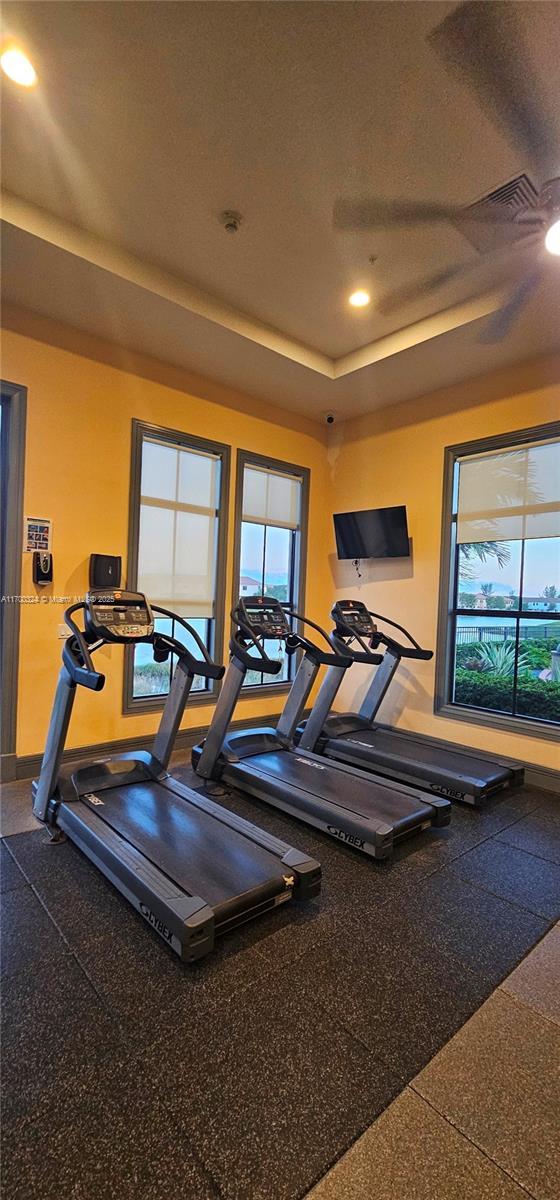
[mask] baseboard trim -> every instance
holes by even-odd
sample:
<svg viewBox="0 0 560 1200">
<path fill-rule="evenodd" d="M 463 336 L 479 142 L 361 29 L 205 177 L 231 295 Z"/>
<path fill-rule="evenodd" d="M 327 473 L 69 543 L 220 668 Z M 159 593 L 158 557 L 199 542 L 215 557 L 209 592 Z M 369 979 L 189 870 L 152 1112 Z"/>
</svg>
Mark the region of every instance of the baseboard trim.
<svg viewBox="0 0 560 1200">
<path fill-rule="evenodd" d="M 547 790 L 560 795 L 560 771 L 549 768 L 527 764 L 525 768 L 525 782 L 529 785 Z"/>
<path fill-rule="evenodd" d="M 68 749 L 63 754 L 63 765 L 100 758 L 115 754 L 142 749 L 146 749 L 146 739 L 142 737 L 132 738 Z M 2 783 L 17 779 L 26 779 L 36 777 L 40 771 L 42 755 L 23 756 L 7 755 L 0 758 Z M 525 762 L 525 780 L 528 785 L 546 790 L 560 795 L 560 771 Z M 205 735 L 208 729 L 207 725 L 178 731 L 174 750 L 187 750 Z M 469 750 L 473 754 L 473 748 L 426 735 L 421 735 L 423 739 L 444 750 L 450 747 Z M 275 725 L 278 719 L 278 713 L 264 715 L 256 720 L 259 726 Z M 232 729 L 244 729 L 256 724 L 255 718 L 245 718 L 232 723 Z M 478 756 L 492 762 L 493 756 L 488 752 L 476 750 Z M 500 755 L 500 761 L 510 761 L 512 765 L 519 765 L 519 761 Z"/>
<path fill-rule="evenodd" d="M 116 754 L 148 749 L 153 738 L 135 737 L 126 739 L 71 748 L 64 752 L 62 761 L 64 766 L 78 763 L 84 760 L 90 761 Z M 30 755 L 17 758 L 13 755 L 15 771 L 11 778 L 23 779 L 34 778 L 39 774 L 43 755 Z M 192 748 L 206 733 L 209 726 L 205 725 L 181 730 L 177 734 L 174 751 Z M 257 724 L 261 726 L 275 726 L 278 720 L 278 713 L 265 715 L 259 718 L 241 719 L 232 723 L 232 729 L 248 728 Z"/>
<path fill-rule="evenodd" d="M 9 753 L 0 755 L 0 783 L 5 783 L 13 781 L 17 778 L 17 759 L 15 753 Z"/>
</svg>

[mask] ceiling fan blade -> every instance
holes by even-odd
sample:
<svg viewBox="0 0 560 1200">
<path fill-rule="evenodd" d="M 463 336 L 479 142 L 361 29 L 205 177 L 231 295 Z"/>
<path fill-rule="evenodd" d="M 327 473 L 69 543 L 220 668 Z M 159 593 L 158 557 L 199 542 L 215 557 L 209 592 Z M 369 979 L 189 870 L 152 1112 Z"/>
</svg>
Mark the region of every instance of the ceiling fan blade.
<svg viewBox="0 0 560 1200">
<path fill-rule="evenodd" d="M 502 250 L 500 262 L 500 253 L 487 255 L 483 259 L 477 258 L 456 266 L 443 269 L 424 279 L 395 290 L 380 301 L 377 307 L 380 315 L 388 315 L 396 309 L 432 293 L 449 282 L 455 282 L 474 274 L 482 267 L 486 267 L 494 259 L 495 282 L 505 283 L 511 278 L 519 277 L 519 265 L 514 254 L 509 253 L 508 259 L 504 260 Z M 529 245 L 528 239 L 522 239 L 515 247 Z"/>
<path fill-rule="evenodd" d="M 535 268 L 518 284 L 510 298 L 503 307 L 493 314 L 485 324 L 484 329 L 479 339 L 482 344 L 494 344 L 502 341 L 509 332 L 522 309 L 537 288 L 541 280 L 543 272 L 542 265 Z"/>
<path fill-rule="evenodd" d="M 466 84 L 474 90 L 486 113 L 503 131 L 514 148 L 539 169 L 556 161 L 557 137 L 553 126 L 537 96 L 537 81 L 527 75 L 527 56 L 524 52 L 519 15 L 519 0 L 467 0 L 456 8 L 433 30 L 428 39 L 442 60 L 462 77 Z"/>
<path fill-rule="evenodd" d="M 400 307 L 430 294 L 448 282 L 458 279 L 465 274 L 471 272 L 476 264 L 471 261 L 460 266 L 443 269 L 429 277 L 391 292 L 377 306 L 380 315 L 388 315 Z"/>
<path fill-rule="evenodd" d="M 420 202 L 405 200 L 386 200 L 369 197 L 360 198 L 340 198 L 335 202 L 333 210 L 333 224 L 340 229 L 350 231 L 362 231 L 394 225 L 409 226 L 446 220 L 456 222 L 511 223 L 511 216 L 496 204 L 496 212 L 491 206 L 481 209 L 466 210 L 460 207 L 428 202 Z"/>
</svg>

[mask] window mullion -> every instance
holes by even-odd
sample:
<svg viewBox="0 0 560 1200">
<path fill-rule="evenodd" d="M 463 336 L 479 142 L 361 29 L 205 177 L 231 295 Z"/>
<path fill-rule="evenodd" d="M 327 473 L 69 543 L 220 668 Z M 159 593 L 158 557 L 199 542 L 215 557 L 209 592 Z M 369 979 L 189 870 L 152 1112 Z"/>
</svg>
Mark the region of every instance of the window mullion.
<svg viewBox="0 0 560 1200">
<path fill-rule="evenodd" d="M 267 525 L 264 523 L 263 530 L 263 548 L 262 565 L 261 588 L 261 595 L 265 594 L 266 559 L 267 539 Z M 263 673 L 261 671 L 260 680 L 261 685 L 264 685 L 266 681 Z M 269 481 L 267 477 L 267 506 L 268 504 L 268 497 Z"/>
<path fill-rule="evenodd" d="M 265 595 L 265 584 L 266 562 L 266 554 L 267 532 L 267 525 L 263 524 L 263 549 L 262 560 L 261 583 L 261 594 Z"/>
</svg>

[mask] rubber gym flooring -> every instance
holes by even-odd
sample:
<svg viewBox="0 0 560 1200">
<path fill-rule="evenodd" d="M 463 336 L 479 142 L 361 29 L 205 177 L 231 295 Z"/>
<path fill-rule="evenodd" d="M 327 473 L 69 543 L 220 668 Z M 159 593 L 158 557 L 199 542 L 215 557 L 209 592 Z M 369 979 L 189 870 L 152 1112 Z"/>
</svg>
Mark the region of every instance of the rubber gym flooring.
<svg viewBox="0 0 560 1200">
<path fill-rule="evenodd" d="M 449 828 L 430 831 L 404 844 L 389 863 L 378 864 L 267 807 L 230 794 L 220 801 L 315 856 L 323 863 L 323 896 L 303 909 L 288 905 L 224 938 L 213 956 L 195 968 L 183 967 L 72 844 L 50 845 L 42 829 L 7 836 L 2 843 L 3 959 L 3 1200 L 129 1200 L 295 1200 L 306 1193 L 482 1003 L 553 924 L 560 912 L 560 805 L 555 797 L 525 787 L 478 810 L 455 806 Z M 173 773 L 191 783 L 191 771 Z"/>
</svg>

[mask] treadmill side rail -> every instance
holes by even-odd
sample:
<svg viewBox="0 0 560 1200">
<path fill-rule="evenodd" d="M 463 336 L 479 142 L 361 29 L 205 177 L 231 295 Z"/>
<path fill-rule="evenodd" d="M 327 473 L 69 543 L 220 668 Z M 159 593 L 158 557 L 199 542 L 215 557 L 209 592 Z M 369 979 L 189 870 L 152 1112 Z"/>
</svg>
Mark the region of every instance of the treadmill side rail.
<svg viewBox="0 0 560 1200">
<path fill-rule="evenodd" d="M 140 852 L 93 813 L 80 800 L 59 805 L 57 813 L 57 824 L 117 888 L 160 936 L 184 962 L 192 962 L 203 957 L 213 949 L 215 934 L 213 909 L 200 897 L 188 896 Z"/>
</svg>

